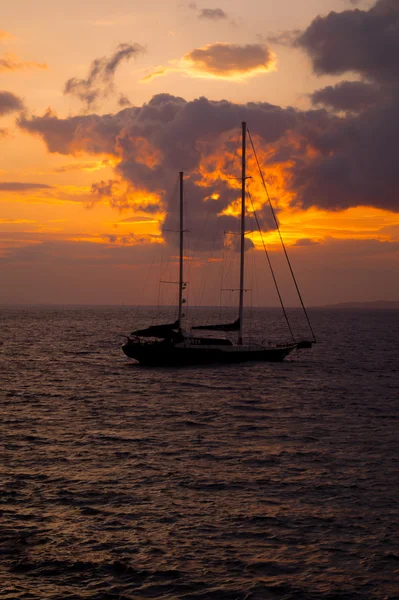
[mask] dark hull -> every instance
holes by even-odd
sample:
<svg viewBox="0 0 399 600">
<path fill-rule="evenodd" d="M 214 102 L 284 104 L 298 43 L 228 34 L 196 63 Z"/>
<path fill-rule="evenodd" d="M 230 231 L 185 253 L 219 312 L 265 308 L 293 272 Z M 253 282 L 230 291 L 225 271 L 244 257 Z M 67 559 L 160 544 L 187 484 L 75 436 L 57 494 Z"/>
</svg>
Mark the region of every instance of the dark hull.
<svg viewBox="0 0 399 600">
<path fill-rule="evenodd" d="M 265 347 L 259 346 L 255 348 L 243 348 L 242 350 L 238 347 L 218 347 L 214 348 L 210 347 L 188 347 L 166 346 L 161 343 L 144 343 L 128 342 L 122 346 L 123 352 L 130 358 L 134 359 L 141 364 L 149 366 L 181 366 L 211 364 L 216 363 L 227 364 L 254 361 L 267 362 L 265 361 L 281 362 L 288 354 L 294 350 L 297 346 L 293 344 L 279 347 Z"/>
</svg>

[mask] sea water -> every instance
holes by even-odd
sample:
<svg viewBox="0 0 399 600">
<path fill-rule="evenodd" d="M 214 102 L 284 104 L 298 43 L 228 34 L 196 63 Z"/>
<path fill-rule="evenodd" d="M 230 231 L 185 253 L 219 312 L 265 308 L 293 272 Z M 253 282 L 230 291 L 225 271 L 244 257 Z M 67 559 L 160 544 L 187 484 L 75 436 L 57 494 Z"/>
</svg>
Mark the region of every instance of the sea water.
<svg viewBox="0 0 399 600">
<path fill-rule="evenodd" d="M 398 597 L 398 500 L 399 311 L 310 310 L 310 317 L 319 342 L 313 349 L 294 354 L 282 363 L 254 363 L 181 368 L 148 368 L 137 366 L 120 352 L 124 334 L 156 321 L 156 309 L 125 307 L 3 307 L 0 311 L 1 516 L 0 527 L 0 597 L 4 599 L 71 599 L 302 600 L 394 599 Z M 253 310 L 249 325 L 253 336 L 268 338 L 273 323 L 281 337 L 283 323 L 277 310 Z M 217 310 L 204 316 L 218 320 Z"/>
</svg>

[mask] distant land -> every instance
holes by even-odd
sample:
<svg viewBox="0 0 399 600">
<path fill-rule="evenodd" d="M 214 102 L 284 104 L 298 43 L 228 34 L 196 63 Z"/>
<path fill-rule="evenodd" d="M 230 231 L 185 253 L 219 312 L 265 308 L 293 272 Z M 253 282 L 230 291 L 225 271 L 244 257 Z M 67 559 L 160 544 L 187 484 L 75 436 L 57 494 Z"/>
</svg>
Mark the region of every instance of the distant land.
<svg viewBox="0 0 399 600">
<path fill-rule="evenodd" d="M 380 300 L 382 301 L 362 302 L 350 302 L 326 305 L 321 308 L 327 308 L 352 309 L 350 308 L 359 309 L 399 309 L 399 300 L 395 301 L 388 301 Z"/>
</svg>

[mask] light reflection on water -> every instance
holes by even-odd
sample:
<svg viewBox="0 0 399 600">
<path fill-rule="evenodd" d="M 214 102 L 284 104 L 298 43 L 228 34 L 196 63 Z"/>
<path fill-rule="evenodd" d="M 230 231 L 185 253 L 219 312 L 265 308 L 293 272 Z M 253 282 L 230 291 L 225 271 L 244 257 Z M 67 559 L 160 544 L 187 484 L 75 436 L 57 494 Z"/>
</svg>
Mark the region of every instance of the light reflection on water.
<svg viewBox="0 0 399 600">
<path fill-rule="evenodd" d="M 108 308 L 4 308 L 0 310 L 1 328 L 0 365 L 1 369 L 2 505 L 3 513 L 0 542 L 2 598 L 104 598 L 270 599 L 394 599 L 399 550 L 397 544 L 398 491 L 397 478 L 397 428 L 399 312 L 314 310 L 311 316 L 321 343 L 281 364 L 246 364 L 177 369 L 151 369 L 133 365 L 121 353 L 122 334 L 149 323 L 150 309 Z M 253 311 L 252 328 L 266 330 L 272 320 L 279 326 L 279 314 L 268 311 Z"/>
</svg>

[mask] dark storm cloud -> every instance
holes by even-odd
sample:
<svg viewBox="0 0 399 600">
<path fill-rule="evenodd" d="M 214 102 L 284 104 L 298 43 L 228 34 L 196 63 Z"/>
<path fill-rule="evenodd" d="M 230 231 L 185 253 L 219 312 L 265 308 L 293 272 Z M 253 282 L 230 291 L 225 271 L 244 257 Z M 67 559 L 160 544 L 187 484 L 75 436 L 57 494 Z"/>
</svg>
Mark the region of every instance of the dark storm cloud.
<svg viewBox="0 0 399 600">
<path fill-rule="evenodd" d="M 165 94 L 158 95 L 142 107 L 128 108 L 114 115 L 75 117 L 60 119 L 51 114 L 21 121 L 22 127 L 43 137 L 51 151 L 74 154 L 82 150 L 113 153 L 120 159 L 115 175 L 137 190 L 146 190 L 149 194 L 158 195 L 160 204 L 167 212 L 165 229 L 177 229 L 176 194 L 169 194 L 176 184 L 177 171 L 186 171 L 187 200 L 194 217 L 194 233 L 205 247 L 217 232 L 234 229 L 238 219 L 222 214 L 240 194 L 216 174 L 222 172 L 236 177 L 240 175 L 237 163 L 233 166 L 232 130 L 237 140 L 240 121 L 245 120 L 263 148 L 268 150 L 270 164 L 284 163 L 288 177 L 285 185 L 293 192 L 294 202 L 303 207 L 317 206 L 329 210 L 366 205 L 399 212 L 399 173 L 397 155 L 397 141 L 399 137 L 399 88 L 393 77 L 394 69 L 391 58 L 391 37 L 387 36 L 387 52 L 380 45 L 384 41 L 378 33 L 376 37 L 380 61 L 387 57 L 387 67 L 380 70 L 388 79 L 370 80 L 375 67 L 368 68 L 369 78 L 361 82 L 343 82 L 334 87 L 315 92 L 313 100 L 334 109 L 299 111 L 292 108 L 285 109 L 265 103 L 236 104 L 226 101 L 217 102 L 202 98 L 191 101 Z M 344 11 L 338 18 L 366 20 L 370 32 L 375 19 L 375 29 L 379 33 L 388 11 L 392 17 L 392 2 L 381 1 L 370 11 Z M 339 30 L 325 28 L 331 18 L 331 14 L 312 23 L 308 29 L 314 32 L 315 24 L 327 37 L 324 43 L 329 47 L 338 47 L 342 36 Z M 218 199 L 208 199 L 218 186 Z M 323 36 L 317 36 L 319 48 L 323 48 Z M 353 61 L 346 60 L 347 68 L 353 70 Z M 309 39 L 305 30 L 302 39 Z M 361 75 L 366 71 L 363 63 Z"/>
<path fill-rule="evenodd" d="M 285 109 L 266 103 L 251 103 L 241 105 L 226 101 L 211 101 L 204 97 L 191 101 L 166 94 L 160 94 L 153 97 L 150 102 L 140 107 L 127 108 L 114 115 L 84 115 L 61 119 L 49 110 L 41 117 L 21 118 L 19 122 L 21 128 L 33 134 L 41 135 L 50 151 L 65 154 L 77 154 L 83 150 L 93 153 L 113 153 L 126 159 L 126 164 L 121 163 L 127 175 L 133 162 L 139 164 L 140 153 L 131 141 L 137 138 L 144 138 L 163 156 L 159 166 L 147 167 L 151 172 L 164 165 L 172 170 L 180 168 L 195 169 L 201 157 L 201 150 L 197 145 L 203 140 L 209 140 L 210 145 L 226 132 L 239 129 L 240 122 L 244 119 L 251 123 L 253 132 L 259 135 L 268 143 L 277 141 L 285 132 L 295 127 L 298 119 L 298 112 L 292 108 Z M 157 187 L 156 181 L 152 183 L 153 187 Z"/>
<path fill-rule="evenodd" d="M 40 135 L 45 141 L 50 152 L 57 152 L 63 154 L 74 154 L 83 151 L 94 154 L 101 153 L 114 153 L 116 137 L 130 116 L 125 117 L 125 110 L 113 115 L 95 115 L 75 116 L 64 119 L 60 119 L 49 109 L 42 117 L 35 117 L 29 118 L 22 116 L 18 122 L 21 128 L 30 133 Z M 130 114 L 134 113 L 135 109 L 126 109 Z"/>
<path fill-rule="evenodd" d="M 215 102 L 202 98 L 190 102 L 163 93 L 141 107 L 128 108 L 114 115 L 91 115 L 61 119 L 50 113 L 30 119 L 23 118 L 20 122 L 22 128 L 43 137 L 50 151 L 76 155 L 83 150 L 92 153 L 113 153 L 120 159 L 115 174 L 137 189 L 143 189 L 160 196 L 162 205 L 171 213 L 171 201 L 165 191 L 173 189 L 178 171 L 183 169 L 190 175 L 198 170 L 200 163 L 217 152 L 224 153 L 228 150 L 226 134 L 234 130 L 238 133 L 237 125 L 243 120 L 247 121 L 253 133 L 259 135 L 263 146 L 272 145 L 274 153 L 269 162 L 292 162 L 291 177 L 287 183 L 296 195 L 296 202 L 306 207 L 313 205 L 333 210 L 358 205 L 369 205 L 398 211 L 399 181 L 396 154 L 399 125 L 397 102 L 391 97 L 385 102 L 356 114 L 340 117 L 323 110 L 300 112 L 290 108 L 285 109 L 265 103 L 251 103 L 239 105 L 226 101 Z M 228 187 L 222 187 L 219 202 L 209 205 L 203 200 L 210 192 L 193 180 L 190 203 L 195 213 L 210 210 L 217 216 L 233 199 L 235 192 Z M 224 162 L 220 168 L 232 175 L 239 176 L 237 167 Z"/>
<path fill-rule="evenodd" d="M 115 73 L 121 62 L 125 61 L 145 51 L 142 45 L 136 44 L 129 44 L 125 43 L 119 45 L 114 53 L 109 57 L 104 57 L 96 59 L 92 62 L 87 79 L 72 78 L 67 81 L 63 92 L 77 97 L 89 107 L 95 103 L 99 98 L 107 96 L 113 89 L 113 85 Z"/>
<path fill-rule="evenodd" d="M 23 110 L 24 106 L 22 100 L 15 95 L 10 92 L 4 91 L 0 91 L 0 116 L 2 116 L 14 112 Z"/>
<path fill-rule="evenodd" d="M 204 247 L 211 236 L 219 231 L 230 230 L 238 223 L 236 218 L 219 214 L 240 195 L 225 182 L 218 179 L 208 186 L 199 181 L 198 171 L 201 161 L 213 157 L 206 169 L 211 172 L 216 169 L 214 162 L 227 151 L 232 159 L 224 158 L 220 168 L 233 176 L 239 176 L 240 164 L 234 154 L 239 136 L 240 124 L 243 118 L 252 124 L 253 133 L 261 136 L 265 143 L 274 143 L 295 126 L 297 115 L 295 109 L 285 109 L 266 103 L 251 103 L 240 105 L 225 101 L 213 101 L 203 98 L 188 102 L 181 98 L 162 93 L 141 107 L 127 108 L 114 115 L 90 115 L 60 119 L 48 112 L 42 117 L 22 118 L 19 125 L 25 130 L 43 137 L 50 151 L 66 154 L 79 154 L 82 150 L 94 153 L 114 153 L 120 160 L 115 172 L 118 177 L 129 183 L 133 189 L 146 191 L 159 196 L 161 205 L 169 212 L 165 224 L 165 229 L 176 229 L 177 217 L 176 205 L 177 194 L 171 194 L 176 185 L 178 171 L 183 170 L 187 173 L 186 192 L 194 222 L 193 229 L 199 232 L 203 229 Z M 123 209 L 124 197 L 115 193 L 115 182 L 99 183 L 93 190 L 93 201 L 106 197 Z M 219 195 L 219 200 L 206 200 L 215 190 Z M 144 209 L 150 212 L 156 209 L 151 201 Z"/>
<path fill-rule="evenodd" d="M 369 10 L 347 10 L 340 13 L 332 12 L 325 17 L 317 17 L 311 24 L 297 39 L 296 44 L 307 52 L 312 60 L 315 72 L 319 74 L 339 75 L 349 71 L 355 71 L 365 77 L 378 81 L 397 81 L 399 76 L 399 2 L 395 0 L 380 0 Z"/>
<path fill-rule="evenodd" d="M 391 105 L 382 110 L 378 108 L 365 111 L 358 116 L 334 120 L 324 129 L 314 129 L 311 133 L 312 147 L 316 152 L 311 158 L 297 157 L 292 170 L 292 178 L 290 184 L 296 194 L 297 202 L 306 207 L 315 205 L 331 210 L 347 208 L 351 206 L 368 205 L 399 212 L 399 172 L 396 152 L 397 138 L 399 134 L 399 117 L 397 105 Z"/>
<path fill-rule="evenodd" d="M 52 186 L 45 184 L 32 183 L 12 182 L 0 182 L 0 192 L 4 191 L 15 192 L 19 192 L 35 190 L 42 189 L 51 189 Z"/>
<path fill-rule="evenodd" d="M 201 10 L 198 16 L 199 19 L 203 19 L 215 21 L 223 20 L 228 18 L 228 16 L 226 12 L 219 8 L 212 9 L 206 8 Z"/>
<path fill-rule="evenodd" d="M 298 39 L 297 44 L 307 52 L 312 60 L 315 72 L 319 74 L 341 74 L 347 72 L 357 72 L 364 80 L 359 82 L 342 82 L 334 87 L 329 87 L 319 90 L 312 95 L 313 102 L 323 104 L 335 110 L 348 111 L 347 116 L 339 118 L 331 116 L 315 124 L 310 130 L 301 132 L 315 152 L 311 158 L 297 156 L 292 172 L 291 184 L 297 195 L 297 201 L 304 206 L 316 205 L 331 209 L 336 209 L 359 205 L 370 205 L 399 212 L 399 173 L 396 148 L 399 131 L 399 2 L 395 0 L 380 0 L 368 11 L 355 9 L 316 18 Z"/>
<path fill-rule="evenodd" d="M 239 195 L 236 190 L 232 190 L 224 181 L 216 181 L 213 185 L 206 187 L 198 185 L 199 177 L 195 175 L 190 175 L 185 179 L 184 192 L 189 208 L 188 214 L 189 218 L 190 240 L 190 246 L 200 251 L 219 250 L 223 247 L 226 231 L 237 231 L 237 219 L 232 216 L 218 214 L 232 201 L 236 200 Z M 177 245 L 177 237 L 175 232 L 179 228 L 177 194 L 169 199 L 168 210 L 163 227 L 165 237 L 170 245 Z M 220 200 L 203 200 L 215 192 L 216 188 L 220 194 Z M 246 249 L 253 246 L 252 242 L 248 240 L 249 244 Z"/>
<path fill-rule="evenodd" d="M 328 86 L 313 93 L 310 97 L 313 104 L 321 104 L 334 110 L 339 111 L 349 111 L 358 112 L 371 107 L 378 105 L 381 101 L 387 95 L 382 87 L 377 84 L 359 81 L 345 81 L 333 86 Z"/>
</svg>

